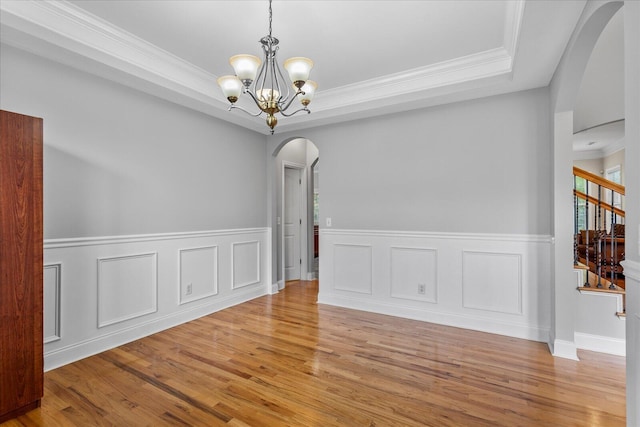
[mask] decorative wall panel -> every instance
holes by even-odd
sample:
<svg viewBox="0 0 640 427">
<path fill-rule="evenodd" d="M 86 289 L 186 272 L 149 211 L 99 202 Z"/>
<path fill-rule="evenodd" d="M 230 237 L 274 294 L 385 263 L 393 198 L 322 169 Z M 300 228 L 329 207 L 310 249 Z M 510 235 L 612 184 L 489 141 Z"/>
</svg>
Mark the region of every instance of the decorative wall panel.
<svg viewBox="0 0 640 427">
<path fill-rule="evenodd" d="M 372 294 L 372 247 L 369 245 L 347 244 L 335 244 L 333 253 L 334 276 L 334 289 L 339 290 L 367 294 Z"/>
<path fill-rule="evenodd" d="M 260 243 L 256 241 L 232 243 L 232 271 L 233 275 L 232 284 L 233 289 L 237 289 L 243 287 L 255 284 L 260 282 Z"/>
<path fill-rule="evenodd" d="M 98 327 L 103 327 L 153 313 L 157 310 L 157 253 L 152 253 L 141 254 L 98 259 Z"/>
<path fill-rule="evenodd" d="M 218 292 L 218 246 L 209 246 L 207 247 L 193 248 L 180 250 L 180 302 L 181 304 L 216 295 Z"/>
<path fill-rule="evenodd" d="M 400 298 L 425 301 L 437 304 L 437 251 L 433 249 L 401 247 L 391 247 L 391 296 L 395 298 Z"/>
<path fill-rule="evenodd" d="M 512 314 L 522 314 L 522 258 L 521 254 L 486 252 L 464 251 L 463 256 L 463 307 L 468 308 Z"/>
<path fill-rule="evenodd" d="M 60 308 L 61 296 L 61 271 L 62 267 L 60 263 L 55 264 L 49 264 L 44 266 L 44 293 L 43 297 L 44 309 L 43 317 L 44 327 L 44 343 L 47 343 L 59 340 L 61 337 L 60 322 L 61 306 Z"/>
</svg>

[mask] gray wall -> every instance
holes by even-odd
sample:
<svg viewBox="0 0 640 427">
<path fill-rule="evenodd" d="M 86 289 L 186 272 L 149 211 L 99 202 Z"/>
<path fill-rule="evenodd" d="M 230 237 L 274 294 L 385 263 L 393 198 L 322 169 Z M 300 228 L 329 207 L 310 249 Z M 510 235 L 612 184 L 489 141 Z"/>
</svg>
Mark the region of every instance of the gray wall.
<svg viewBox="0 0 640 427">
<path fill-rule="evenodd" d="M 255 133 L 114 83 L 26 53 L 2 44 L 0 63 L 0 105 L 3 109 L 44 118 L 45 151 L 44 155 L 45 239 L 212 230 L 266 226 L 265 137 Z"/>
<path fill-rule="evenodd" d="M 549 101 L 547 88 L 527 91 L 374 118 L 315 128 L 293 134 L 282 134 L 269 137 L 270 153 L 286 138 L 303 135 L 317 145 L 322 163 L 322 198 L 320 204 L 320 228 L 325 227 L 327 217 L 332 217 L 332 228 L 347 229 L 464 232 L 550 235 L 551 171 L 551 142 L 549 126 Z"/>
</svg>

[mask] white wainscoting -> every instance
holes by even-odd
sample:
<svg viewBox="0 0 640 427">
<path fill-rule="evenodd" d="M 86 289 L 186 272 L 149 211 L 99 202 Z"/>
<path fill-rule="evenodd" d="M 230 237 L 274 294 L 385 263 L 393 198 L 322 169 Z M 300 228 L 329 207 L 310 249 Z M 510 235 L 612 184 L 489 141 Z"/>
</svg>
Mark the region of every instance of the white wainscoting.
<svg viewBox="0 0 640 427">
<path fill-rule="evenodd" d="M 259 249 L 271 247 L 271 228 L 253 228 L 247 229 L 110 237 L 46 240 L 44 244 L 44 292 L 45 370 L 49 370 L 88 356 L 266 294 L 271 290 L 271 254 Z"/>
<path fill-rule="evenodd" d="M 550 327 L 550 293 L 551 287 L 550 258 L 551 236 L 407 232 L 324 229 L 320 233 L 320 279 L 319 303 L 334 305 L 539 341 L 547 343 Z"/>
<path fill-rule="evenodd" d="M 579 290 L 576 302 L 574 339 L 576 348 L 621 356 L 625 356 L 626 348 L 626 318 L 619 317 L 615 314 L 624 310 L 623 295 L 585 290 Z M 574 272 L 576 279 L 576 289 L 584 285 L 586 270 L 575 268 Z"/>
</svg>

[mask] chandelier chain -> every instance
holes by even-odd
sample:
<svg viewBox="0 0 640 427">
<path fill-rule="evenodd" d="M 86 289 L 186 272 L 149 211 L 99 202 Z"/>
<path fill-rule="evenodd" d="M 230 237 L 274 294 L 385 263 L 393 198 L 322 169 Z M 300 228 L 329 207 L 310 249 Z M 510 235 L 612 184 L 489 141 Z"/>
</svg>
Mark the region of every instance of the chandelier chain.
<svg viewBox="0 0 640 427">
<path fill-rule="evenodd" d="M 272 0 L 269 0 L 269 38 L 272 38 Z"/>
</svg>

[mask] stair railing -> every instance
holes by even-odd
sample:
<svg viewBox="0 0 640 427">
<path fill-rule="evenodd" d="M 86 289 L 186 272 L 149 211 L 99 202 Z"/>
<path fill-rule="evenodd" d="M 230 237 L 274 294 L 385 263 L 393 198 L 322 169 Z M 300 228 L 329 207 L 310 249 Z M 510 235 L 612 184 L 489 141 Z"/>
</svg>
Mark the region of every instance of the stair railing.
<svg viewBox="0 0 640 427">
<path fill-rule="evenodd" d="M 625 187 L 582 169 L 574 167 L 574 265 L 584 263 L 597 278 L 596 287 L 603 288 L 603 280 L 609 283 L 609 289 L 617 289 L 620 276 L 623 272 L 620 262 L 624 259 L 624 231 L 625 213 L 618 204 L 622 205 L 623 198 L 625 193 Z M 589 274 L 586 274 L 584 287 L 590 287 Z M 608 201 L 603 200 L 603 196 L 610 196 Z M 594 192 L 595 196 L 589 193 Z"/>
</svg>

